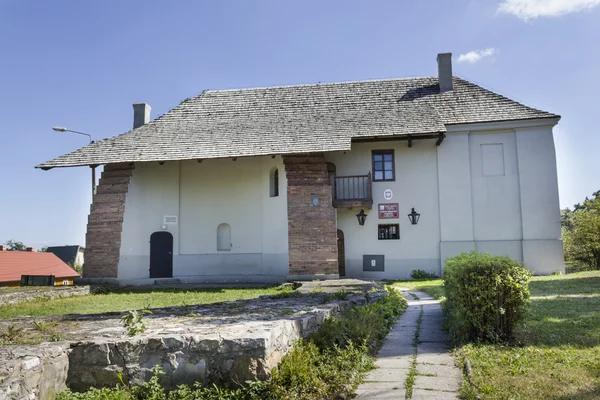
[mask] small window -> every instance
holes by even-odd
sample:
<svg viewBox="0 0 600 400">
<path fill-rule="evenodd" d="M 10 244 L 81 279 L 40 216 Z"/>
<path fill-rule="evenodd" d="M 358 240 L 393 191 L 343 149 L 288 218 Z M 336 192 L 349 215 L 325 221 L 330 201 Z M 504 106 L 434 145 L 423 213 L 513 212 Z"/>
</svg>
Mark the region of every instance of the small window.
<svg viewBox="0 0 600 400">
<path fill-rule="evenodd" d="M 223 223 L 218 226 L 217 231 L 217 251 L 230 251 L 232 246 L 231 241 L 231 229 L 229 224 Z"/>
<path fill-rule="evenodd" d="M 373 181 L 394 181 L 395 179 L 394 150 L 378 150 L 372 152 L 373 164 Z"/>
<path fill-rule="evenodd" d="M 279 175 L 278 170 L 277 168 L 273 168 L 270 173 L 270 197 L 278 197 L 279 195 Z"/>
<path fill-rule="evenodd" d="M 63 280 L 62 285 L 69 285 L 69 281 L 67 280 Z"/>
<path fill-rule="evenodd" d="M 387 224 L 385 225 L 378 225 L 378 240 L 396 240 L 400 239 L 399 224 Z"/>
</svg>

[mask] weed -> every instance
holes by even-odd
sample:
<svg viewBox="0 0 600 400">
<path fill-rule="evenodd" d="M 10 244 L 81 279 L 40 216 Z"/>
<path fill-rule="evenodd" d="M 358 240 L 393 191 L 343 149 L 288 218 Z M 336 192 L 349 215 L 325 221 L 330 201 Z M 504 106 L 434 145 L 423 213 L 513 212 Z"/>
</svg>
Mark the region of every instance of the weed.
<svg viewBox="0 0 600 400">
<path fill-rule="evenodd" d="M 52 332 L 49 337 L 49 341 L 52 342 L 57 342 L 63 340 L 63 338 L 61 334 L 57 332 Z"/>
<path fill-rule="evenodd" d="M 437 279 L 438 277 L 439 276 L 433 273 L 429 273 L 421 269 L 411 270 L 411 278 L 415 279 L 416 280 L 426 280 Z"/>
<path fill-rule="evenodd" d="M 288 290 L 289 291 L 283 291 L 274 295 L 270 296 L 273 298 L 291 298 L 296 297 L 301 295 L 301 293 L 297 291 L 293 290 L 292 291 Z"/>
<path fill-rule="evenodd" d="M 418 346 L 420 339 L 420 327 L 422 322 L 423 310 L 422 306 L 418 318 L 416 322 L 416 327 L 413 342 L 414 353 L 411 361 L 409 373 L 407 375 L 405 383 L 405 398 L 408 399 L 412 398 L 413 388 L 415 381 L 417 373 L 417 352 Z"/>
<path fill-rule="evenodd" d="M 32 325 L 35 330 L 40 331 L 46 333 L 51 333 L 53 330 L 58 324 L 56 321 L 46 322 L 42 320 L 37 320 L 39 321 L 33 321 Z"/>
<path fill-rule="evenodd" d="M 133 310 L 124 315 L 120 319 L 122 323 L 124 328 L 126 328 L 128 336 L 135 336 L 140 333 L 144 333 L 147 329 L 143 321 L 143 314 L 151 314 L 151 311 L 147 310 Z"/>
<path fill-rule="evenodd" d="M 19 338 L 23 331 L 23 328 L 14 326 L 15 325 L 9 325 L 7 329 L 3 332 L 0 335 L 1 338 L 9 342 L 14 342 Z"/>
<path fill-rule="evenodd" d="M 345 287 L 341 287 L 334 293 L 327 294 L 324 299 L 324 303 L 326 303 L 337 300 L 338 301 L 343 301 L 347 300 L 347 299 L 352 292 L 348 291 Z"/>
<path fill-rule="evenodd" d="M 309 292 L 312 294 L 318 294 L 323 293 L 324 290 L 322 286 L 316 286 Z"/>
</svg>

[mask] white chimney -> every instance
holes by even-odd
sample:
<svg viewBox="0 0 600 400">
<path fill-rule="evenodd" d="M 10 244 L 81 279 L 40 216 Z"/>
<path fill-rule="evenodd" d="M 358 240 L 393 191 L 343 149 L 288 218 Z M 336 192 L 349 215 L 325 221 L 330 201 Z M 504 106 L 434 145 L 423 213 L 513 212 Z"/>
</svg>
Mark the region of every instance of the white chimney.
<svg viewBox="0 0 600 400">
<path fill-rule="evenodd" d="M 134 113 L 134 118 L 133 127 L 134 129 L 146 124 L 150 121 L 150 114 L 151 108 L 148 104 L 144 103 L 133 103 Z"/>
<path fill-rule="evenodd" d="M 444 92 L 453 90 L 452 75 L 452 53 L 439 53 L 437 56 L 439 85 L 440 92 Z"/>
</svg>

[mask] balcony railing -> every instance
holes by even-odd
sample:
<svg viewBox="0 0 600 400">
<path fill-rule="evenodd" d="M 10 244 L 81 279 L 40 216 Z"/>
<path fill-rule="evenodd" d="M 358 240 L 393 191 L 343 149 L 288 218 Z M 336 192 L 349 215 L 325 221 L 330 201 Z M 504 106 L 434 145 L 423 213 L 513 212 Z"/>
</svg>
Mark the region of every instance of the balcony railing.
<svg viewBox="0 0 600 400">
<path fill-rule="evenodd" d="M 334 207 L 371 207 L 373 202 L 372 197 L 372 189 L 371 174 L 370 172 L 366 175 L 344 176 L 332 176 L 331 180 L 333 204 Z"/>
</svg>

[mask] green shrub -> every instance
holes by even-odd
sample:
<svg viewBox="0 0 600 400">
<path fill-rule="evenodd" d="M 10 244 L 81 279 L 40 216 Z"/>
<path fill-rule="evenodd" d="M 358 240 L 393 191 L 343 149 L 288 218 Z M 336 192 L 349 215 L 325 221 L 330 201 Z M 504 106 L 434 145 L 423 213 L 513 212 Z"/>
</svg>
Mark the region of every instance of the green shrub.
<svg viewBox="0 0 600 400">
<path fill-rule="evenodd" d="M 450 330 L 451 337 L 457 341 L 482 341 L 489 342 L 508 341 L 513 339 L 515 328 L 522 320 L 527 307 L 530 294 L 528 285 L 531 277 L 531 272 L 526 269 L 523 264 L 506 257 L 495 256 L 474 252 L 461 254 L 446 261 L 446 266 L 443 274 L 448 318 L 447 323 Z"/>
<path fill-rule="evenodd" d="M 437 279 L 438 277 L 437 275 L 433 273 L 429 273 L 421 269 L 411 270 L 411 278 L 412 278 L 416 280 L 420 280 Z"/>
</svg>

